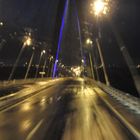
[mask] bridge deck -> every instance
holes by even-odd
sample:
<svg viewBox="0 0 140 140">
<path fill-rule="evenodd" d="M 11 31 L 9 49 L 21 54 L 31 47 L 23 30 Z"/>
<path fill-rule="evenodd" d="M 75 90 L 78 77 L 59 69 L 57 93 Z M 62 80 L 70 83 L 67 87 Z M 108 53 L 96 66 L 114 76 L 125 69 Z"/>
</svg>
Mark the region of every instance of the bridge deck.
<svg viewBox="0 0 140 140">
<path fill-rule="evenodd" d="M 1 109 L 0 116 L 0 140 L 56 140 L 119 140 L 131 140 L 138 139 L 135 134 L 128 128 L 129 126 L 125 125 L 119 117 L 114 112 L 108 104 L 109 102 L 115 110 L 118 110 L 126 116 L 129 114 L 131 114 L 129 121 L 133 122 L 134 125 L 137 126 L 135 130 L 137 134 L 140 129 L 140 127 L 136 124 L 140 123 L 139 114 L 136 115 L 132 112 L 127 112 L 127 109 L 122 108 L 122 105 L 119 105 L 117 101 L 112 100 L 107 94 L 102 93 L 103 91 L 95 85 L 91 85 L 87 84 L 85 80 L 80 78 L 74 79 L 69 78 L 67 79 L 54 80 L 50 82 L 42 83 L 42 89 L 34 92 L 25 98 L 16 102 L 13 102 L 13 100 L 9 99 L 10 105 L 5 107 Z M 134 114 L 135 116 L 135 121 L 132 119 Z"/>
</svg>

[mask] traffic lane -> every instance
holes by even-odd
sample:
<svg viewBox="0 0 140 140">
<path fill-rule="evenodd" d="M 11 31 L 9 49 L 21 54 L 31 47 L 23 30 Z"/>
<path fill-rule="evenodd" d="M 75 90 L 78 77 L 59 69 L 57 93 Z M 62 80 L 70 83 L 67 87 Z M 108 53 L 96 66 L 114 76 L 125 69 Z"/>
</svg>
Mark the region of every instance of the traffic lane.
<svg viewBox="0 0 140 140">
<path fill-rule="evenodd" d="M 5 96 L 1 98 L 0 99 L 0 111 L 7 107 L 12 105 L 23 100 L 23 99 L 27 99 L 28 97 L 32 96 L 45 89 L 51 86 L 58 85 L 64 82 L 63 81 L 62 79 L 54 79 L 52 80 L 42 81 L 36 82 L 32 85 L 26 85 L 26 88 L 15 93 L 13 93 L 7 96 Z M 9 91 L 12 92 L 12 91 L 13 90 Z"/>
<path fill-rule="evenodd" d="M 47 112 L 47 114 L 42 125 L 41 124 L 39 128 L 32 136 L 32 132 L 34 132 L 35 129 L 32 130 L 31 134 L 30 132 L 26 139 L 35 140 L 53 140 L 57 140 L 61 139 L 64 132 L 65 124 L 66 124 L 67 116 L 71 111 L 69 107 L 70 102 L 72 101 L 73 95 L 74 94 L 77 92 L 77 87 L 79 88 L 83 82 L 84 81 L 80 79 L 80 80 L 76 78 L 77 79 L 72 80 L 68 78 L 69 79 L 65 79 L 63 84 L 58 86 L 62 89 L 51 99 L 51 104 L 49 104 Z"/>
<path fill-rule="evenodd" d="M 114 140 L 119 139 L 128 140 L 132 137 L 120 123 L 115 117 L 112 118 L 113 115 L 111 113 L 108 109 L 93 91 L 85 85 L 83 80 L 72 80 L 65 82 L 57 87 L 51 89 L 49 92 L 54 93 L 48 100 L 46 93 L 39 94 L 39 95 L 29 99 L 28 102 L 23 103 L 19 106 L 15 107 L 4 114 L 7 115 L 7 120 L 3 115 L 4 120 L 0 120 L 0 139 L 5 140 L 23 140 L 21 139 L 28 140 L 45 140 L 43 139 L 52 140 L 57 140 L 61 139 L 66 140 L 73 139 L 83 140 L 83 138 L 88 140 L 93 139 L 91 140 L 109 139 Z M 12 116 L 9 119 L 8 116 Z M 1 122 L 4 122 L 2 126 Z M 7 121 L 8 118 L 10 121 Z"/>
<path fill-rule="evenodd" d="M 50 107 L 47 118 L 37 131 L 32 135 L 31 140 L 62 140 L 86 140 L 84 139 L 93 140 L 109 140 L 107 139 L 116 140 L 135 140 L 134 136 L 123 126 L 114 115 L 92 89 L 87 87 L 86 85 L 81 84 L 81 86 L 78 85 L 74 86 L 72 82 L 70 85 L 63 89 L 63 93 L 62 96 L 58 102 L 53 102 Z"/>
<path fill-rule="evenodd" d="M 18 139 L 22 140 L 23 139 L 30 134 L 30 131 L 35 130 L 33 129 L 41 123 L 44 118 L 46 118 L 49 109 L 51 108 L 48 106 L 54 102 L 58 102 L 56 101 L 60 100 L 61 90 L 62 89 L 66 86 L 69 85 L 72 81 L 68 79 L 67 81 L 67 79 L 63 81 L 57 86 L 47 89 L 46 92 L 41 92 L 37 95 L 31 98 L 20 104 L 19 104 L 13 108 L 13 107 L 2 113 L 0 115 L 0 138 L 4 140 L 5 139 Z M 48 96 L 49 93 L 49 98 Z"/>
<path fill-rule="evenodd" d="M 69 110 L 69 105 L 72 99 L 72 94 L 70 93 L 66 93 L 68 94 L 63 94 L 63 95 L 59 101 L 52 103 L 49 107 L 50 109 L 48 111 L 48 115 L 47 115 L 45 120 L 44 121 L 44 122 L 40 127 L 36 133 L 30 137 L 30 140 L 61 140 L 64 133 L 66 123 L 68 114 L 71 113 L 71 110 Z M 30 135 L 31 134 L 27 135 L 30 136 Z"/>
<path fill-rule="evenodd" d="M 21 94 L 18 92 L 24 89 L 28 89 L 26 90 L 32 89 L 33 91 L 35 87 L 37 87 L 41 86 L 46 85 L 46 86 L 50 84 L 50 83 L 55 84 L 61 82 L 61 79 L 50 79 L 52 80 L 48 79 L 50 80 L 39 81 L 35 81 L 33 80 L 32 82 L 28 83 L 27 84 L 25 80 L 25 83 L 19 83 L 8 86 L 4 86 L 0 88 L 0 95 L 0 99 L 2 99 L 1 97 L 3 97 L 3 98 L 8 95 L 11 95 L 11 97 L 15 95 L 13 94 L 16 94 L 17 91 L 19 96 Z"/>
<path fill-rule="evenodd" d="M 85 87 L 81 87 L 75 96 L 75 97 L 70 104 L 70 110 L 72 110 L 72 111 L 67 117 L 67 119 L 63 137 L 62 136 L 62 140 L 110 140 L 134 140 L 136 139 L 127 129 L 116 117 L 105 104 L 91 88 Z"/>
<path fill-rule="evenodd" d="M 52 88 L 50 88 L 43 92 L 40 92 L 38 95 L 31 98 L 20 104 L 19 104 L 13 108 L 11 108 L 5 112 L 1 113 L 0 114 L 0 139 L 5 140 L 25 140 L 26 136 L 27 138 L 28 136 L 33 129 L 44 121 L 50 109 L 51 104 L 53 104 L 53 102 L 57 102 L 59 100 L 61 93 L 61 89 L 63 89 L 66 84 L 70 82 L 68 81 L 63 83 L 61 88 L 61 84 Z M 58 94 L 59 92 L 59 96 Z M 48 95 L 49 93 L 49 97 Z"/>
<path fill-rule="evenodd" d="M 51 119 L 54 118 L 58 115 L 56 115 L 49 117 L 52 114 L 50 113 L 54 114 L 54 112 L 58 113 L 57 109 L 58 107 L 61 111 L 60 103 L 62 106 L 63 102 L 59 100 L 61 99 L 61 95 L 62 94 L 66 92 L 63 92 L 66 86 L 75 84 L 79 85 L 79 81 L 73 81 L 65 79 L 61 84 L 60 84 L 54 87 L 47 89 L 46 92 L 41 92 L 37 95 L 30 98 L 24 102 L 20 104 L 19 104 L 13 108 L 13 107 L 4 112 L 0 114 L 0 139 L 5 140 L 14 140 L 18 139 L 21 140 L 23 139 L 32 137 L 33 132 L 42 124 L 44 124 L 44 123 L 47 118 L 47 122 L 51 122 Z M 62 110 L 63 112 L 63 107 Z M 42 132 L 41 135 L 42 137 Z M 48 95 L 49 93 L 49 97 Z"/>
</svg>

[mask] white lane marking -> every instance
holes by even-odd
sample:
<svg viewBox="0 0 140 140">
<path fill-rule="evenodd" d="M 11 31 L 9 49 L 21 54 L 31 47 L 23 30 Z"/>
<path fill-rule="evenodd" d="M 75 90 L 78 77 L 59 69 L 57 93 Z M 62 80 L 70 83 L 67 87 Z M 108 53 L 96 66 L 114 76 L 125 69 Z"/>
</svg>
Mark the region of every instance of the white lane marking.
<svg viewBox="0 0 140 140">
<path fill-rule="evenodd" d="M 36 132 L 39 128 L 43 122 L 45 120 L 43 119 L 41 120 L 40 120 L 38 124 L 34 127 L 28 135 L 26 139 L 27 140 L 31 140 L 31 139 Z"/>
</svg>

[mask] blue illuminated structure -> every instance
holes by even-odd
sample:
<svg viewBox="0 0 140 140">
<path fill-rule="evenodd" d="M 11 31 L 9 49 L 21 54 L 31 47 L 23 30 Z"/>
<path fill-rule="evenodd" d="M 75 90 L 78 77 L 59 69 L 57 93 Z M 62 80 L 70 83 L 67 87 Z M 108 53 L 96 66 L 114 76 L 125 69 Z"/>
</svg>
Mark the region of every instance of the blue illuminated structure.
<svg viewBox="0 0 140 140">
<path fill-rule="evenodd" d="M 60 31 L 59 39 L 58 44 L 56 56 L 56 58 L 53 70 L 53 78 L 56 76 L 57 66 L 59 54 L 61 46 L 61 43 L 63 34 L 63 30 L 65 25 L 65 18 L 67 14 L 68 4 L 69 4 L 69 0 L 66 0 L 65 5 L 64 11 L 63 15 L 62 20 Z"/>
</svg>

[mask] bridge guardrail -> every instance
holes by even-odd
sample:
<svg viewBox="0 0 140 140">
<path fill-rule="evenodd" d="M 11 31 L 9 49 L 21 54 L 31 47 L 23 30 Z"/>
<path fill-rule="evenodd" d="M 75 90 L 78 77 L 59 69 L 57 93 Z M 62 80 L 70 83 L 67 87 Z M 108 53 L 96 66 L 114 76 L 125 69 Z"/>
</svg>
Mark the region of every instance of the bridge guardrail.
<svg viewBox="0 0 140 140">
<path fill-rule="evenodd" d="M 119 102 L 125 106 L 127 106 L 132 110 L 136 112 L 134 113 L 140 114 L 140 99 L 133 96 L 128 93 L 122 91 L 110 86 L 108 86 L 100 82 L 93 81 L 99 86 L 99 87 L 112 97 L 119 101 Z"/>
<path fill-rule="evenodd" d="M 4 111 L 4 109 L 9 107 L 10 102 L 13 101 L 12 104 L 12 105 L 16 104 L 21 101 L 25 99 L 34 95 L 35 95 L 41 91 L 45 90 L 47 88 L 52 87 L 50 86 L 54 85 L 54 81 L 56 81 L 56 79 L 52 80 L 51 79 L 53 78 L 48 78 L 47 80 L 45 79 L 39 79 L 35 82 L 38 82 L 37 85 L 34 86 L 26 89 L 23 89 L 19 91 L 14 93 L 0 98 L 0 109 L 1 113 L 3 109 Z M 44 82 L 44 80 L 45 80 L 45 83 L 41 83 L 39 82 Z"/>
<path fill-rule="evenodd" d="M 21 79 L 17 79 L 19 80 L 15 79 L 10 81 L 0 81 L 0 88 L 3 88 L 4 87 L 13 85 L 18 84 L 27 84 L 28 83 L 42 81 L 51 79 L 53 78 L 39 78 L 35 79 L 33 78 L 31 79 L 25 79 L 27 80 Z"/>
</svg>

